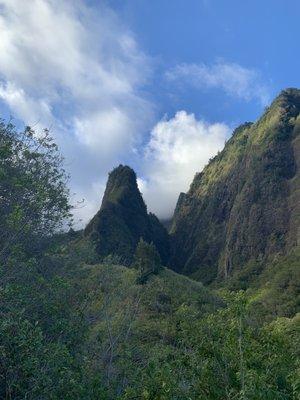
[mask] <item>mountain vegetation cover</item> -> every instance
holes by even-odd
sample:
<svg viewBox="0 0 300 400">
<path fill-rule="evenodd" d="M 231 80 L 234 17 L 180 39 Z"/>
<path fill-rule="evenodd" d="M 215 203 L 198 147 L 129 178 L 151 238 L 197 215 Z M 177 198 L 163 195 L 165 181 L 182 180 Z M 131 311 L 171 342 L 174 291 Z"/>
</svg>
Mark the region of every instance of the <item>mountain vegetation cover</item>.
<svg viewBox="0 0 300 400">
<path fill-rule="evenodd" d="M 300 273 L 299 224 L 300 188 L 299 181 L 300 147 L 299 128 L 300 90 L 288 89 L 276 99 L 260 120 L 253 124 L 247 123 L 236 130 L 221 152 L 195 178 L 188 193 L 180 195 L 169 234 L 153 214 L 149 214 L 137 186 L 135 172 L 122 164 L 111 172 L 100 210 L 82 232 L 57 233 L 72 223 L 66 175 L 58 149 L 47 131 L 38 135 L 30 128 L 21 133 L 10 123 L 1 122 L 0 129 L 0 399 L 59 400 L 63 399 L 114 400 L 136 399 L 147 400 L 224 400 L 300 399 L 300 336 L 299 293 Z"/>
<path fill-rule="evenodd" d="M 173 249 L 171 264 L 175 270 L 183 272 L 207 283 L 217 278 L 223 279 L 244 268 L 249 262 L 256 261 L 265 263 L 267 259 L 287 252 L 299 243 L 300 209 L 299 183 L 300 129 L 300 91 L 293 89 L 288 89 L 280 94 L 256 123 L 247 123 L 237 128 L 223 150 L 206 166 L 202 172 L 196 175 L 187 194 L 181 194 L 176 209 L 171 230 Z"/>
</svg>

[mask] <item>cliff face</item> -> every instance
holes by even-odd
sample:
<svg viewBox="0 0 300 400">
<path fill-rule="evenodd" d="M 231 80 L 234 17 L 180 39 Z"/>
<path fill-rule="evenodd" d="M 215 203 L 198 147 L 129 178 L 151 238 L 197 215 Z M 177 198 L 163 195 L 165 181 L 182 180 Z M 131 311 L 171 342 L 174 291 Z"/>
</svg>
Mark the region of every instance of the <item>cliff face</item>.
<svg viewBox="0 0 300 400">
<path fill-rule="evenodd" d="M 102 203 L 100 210 L 93 218 L 87 226 L 85 230 L 85 236 L 90 238 L 96 245 L 96 249 L 98 253 L 102 258 L 112 254 L 118 255 L 123 263 L 127 264 L 131 262 L 137 243 L 141 237 L 148 242 L 153 242 L 156 246 L 161 256 L 163 262 L 166 264 L 169 256 L 169 245 L 167 232 L 156 217 L 152 214 L 147 214 L 147 209 L 137 185 L 136 174 L 130 167 L 121 165 L 110 173 Z"/>
<path fill-rule="evenodd" d="M 180 195 L 174 215 L 171 229 L 172 253 L 170 264 L 175 270 L 189 275 L 208 283 L 217 277 L 224 278 L 239 270 L 250 260 L 263 260 L 285 252 L 300 243 L 300 134 L 300 91 L 295 89 L 287 89 L 280 94 L 261 118 L 255 124 L 247 123 L 237 128 L 223 150 L 206 166 L 202 172 L 196 175 L 188 193 Z"/>
</svg>

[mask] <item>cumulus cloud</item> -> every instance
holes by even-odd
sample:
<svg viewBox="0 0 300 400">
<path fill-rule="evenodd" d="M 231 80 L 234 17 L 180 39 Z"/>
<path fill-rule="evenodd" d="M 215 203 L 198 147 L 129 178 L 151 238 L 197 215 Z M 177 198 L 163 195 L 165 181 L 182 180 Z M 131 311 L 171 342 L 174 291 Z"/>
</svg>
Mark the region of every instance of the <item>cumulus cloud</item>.
<svg viewBox="0 0 300 400">
<path fill-rule="evenodd" d="M 155 210 L 160 218 L 169 218 L 174 210 L 179 193 L 187 190 L 196 172 L 201 171 L 211 157 L 223 148 L 225 141 L 229 134 L 230 130 L 226 124 L 222 123 L 209 123 L 203 120 L 197 120 L 194 114 L 189 114 L 184 111 L 178 111 L 172 119 L 164 119 L 157 123 L 151 132 L 150 140 L 146 148 L 145 159 L 145 175 L 149 178 L 139 179 L 139 187 L 145 198 L 150 210 Z"/>
<path fill-rule="evenodd" d="M 248 101 L 251 100 L 258 100 L 264 107 L 270 102 L 270 96 L 268 87 L 262 83 L 260 75 L 257 70 L 246 68 L 236 63 L 217 62 L 216 64 L 208 65 L 203 63 L 197 64 L 180 64 L 166 72 L 166 78 L 170 81 L 177 81 L 181 84 L 189 85 L 198 89 L 213 88 L 217 88 L 221 89 L 228 94 Z"/>
<path fill-rule="evenodd" d="M 150 210 L 157 212 L 160 217 L 167 217 L 171 214 L 180 191 L 187 190 L 195 172 L 201 170 L 211 156 L 221 149 L 229 128 L 224 124 L 210 124 L 180 110 L 172 119 L 164 119 L 155 125 L 155 109 L 143 90 L 152 75 L 152 62 L 140 49 L 133 34 L 106 2 L 87 3 L 81 0 L 0 0 L 0 100 L 11 110 L 11 114 L 37 129 L 50 127 L 66 159 L 66 166 L 71 175 L 71 191 L 77 194 L 72 197 L 74 202 L 85 197 L 84 207 L 80 204 L 75 216 L 86 222 L 98 210 L 109 170 L 119 163 L 138 163 L 142 178 L 138 180 Z M 167 78 L 174 81 L 190 82 L 197 87 L 220 87 L 228 93 L 247 99 L 264 97 L 264 88 L 258 88 L 256 72 L 233 64 L 218 63 L 212 66 L 183 64 L 167 72 Z M 142 149 L 149 131 L 150 137 L 144 153 Z"/>
<path fill-rule="evenodd" d="M 72 176 L 72 190 L 85 193 L 87 200 L 87 207 L 80 210 L 81 217 L 86 218 L 91 215 L 96 193 L 95 187 L 103 187 L 98 183 L 105 180 L 107 172 L 122 155 L 134 152 L 140 141 L 145 130 L 152 122 L 152 106 L 149 101 L 139 94 L 139 90 L 151 72 L 150 61 L 139 48 L 132 32 L 125 27 L 115 13 L 103 2 L 99 2 L 91 9 L 81 0 L 0 0 L 0 98 L 10 109 L 12 114 L 26 123 L 41 128 L 50 126 L 67 159 L 67 164 Z M 98 191 L 97 198 L 102 195 Z"/>
</svg>

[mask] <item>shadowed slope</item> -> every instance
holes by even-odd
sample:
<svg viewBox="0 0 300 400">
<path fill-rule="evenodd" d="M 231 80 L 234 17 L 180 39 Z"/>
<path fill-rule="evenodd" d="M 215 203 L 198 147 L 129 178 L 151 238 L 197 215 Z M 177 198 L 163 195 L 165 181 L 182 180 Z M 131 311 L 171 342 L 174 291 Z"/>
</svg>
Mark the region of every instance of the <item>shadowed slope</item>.
<svg viewBox="0 0 300 400">
<path fill-rule="evenodd" d="M 130 263 L 138 241 L 141 237 L 148 242 L 153 242 L 156 246 L 161 256 L 163 262 L 167 263 L 169 252 L 168 234 L 157 218 L 152 214 L 147 214 L 147 209 L 137 185 L 136 174 L 130 167 L 121 165 L 110 173 L 102 203 L 100 210 L 93 218 L 87 226 L 85 230 L 85 236 L 89 237 L 96 245 L 96 249 L 101 258 L 113 254 L 119 256 L 122 262 L 126 264 Z"/>
<path fill-rule="evenodd" d="M 190 275 L 205 282 L 210 282 L 218 276 L 223 279 L 242 268 L 249 260 L 262 260 L 283 253 L 296 246 L 299 241 L 299 173 L 300 91 L 296 89 L 287 89 L 280 94 L 261 118 L 255 124 L 247 123 L 236 129 L 232 137 L 227 143 L 223 151 L 212 160 L 201 173 L 196 175 L 188 193 L 180 195 L 174 215 L 171 231 L 173 250 L 170 265 L 176 270 Z"/>
</svg>

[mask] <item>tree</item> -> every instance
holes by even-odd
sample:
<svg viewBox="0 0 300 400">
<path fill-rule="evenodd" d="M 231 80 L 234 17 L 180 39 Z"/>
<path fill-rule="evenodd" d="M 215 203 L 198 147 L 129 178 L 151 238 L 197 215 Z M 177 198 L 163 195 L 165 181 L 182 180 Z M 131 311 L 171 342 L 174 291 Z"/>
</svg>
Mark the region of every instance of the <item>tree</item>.
<svg viewBox="0 0 300 400">
<path fill-rule="evenodd" d="M 66 186 L 68 177 L 62 166 L 62 158 L 48 130 L 44 130 L 42 134 L 36 134 L 29 126 L 23 131 L 17 131 L 13 124 L 0 121 L 0 262 L 4 262 L 12 252 L 21 247 L 23 252 L 37 248 L 40 239 L 48 237 L 64 225 L 66 220 L 70 218 L 69 192 Z"/>
<path fill-rule="evenodd" d="M 141 238 L 138 244 L 135 252 L 133 266 L 138 270 L 139 274 L 137 282 L 143 284 L 147 282 L 148 277 L 152 274 L 157 274 L 162 267 L 160 256 L 154 244 L 150 242 L 150 244 L 146 242 Z"/>
<path fill-rule="evenodd" d="M 13 124 L 0 121 L 0 286 L 1 290 L 0 303 L 0 398 L 11 399 L 68 399 L 81 398 L 81 372 L 73 351 L 82 338 L 84 328 L 83 319 L 76 299 L 80 297 L 70 282 L 54 273 L 63 261 L 58 255 L 51 257 L 43 251 L 44 245 L 56 241 L 52 236 L 70 221 L 69 191 L 66 186 L 68 177 L 61 165 L 63 160 L 47 129 L 37 135 L 29 126 L 23 131 L 17 131 Z"/>
</svg>

